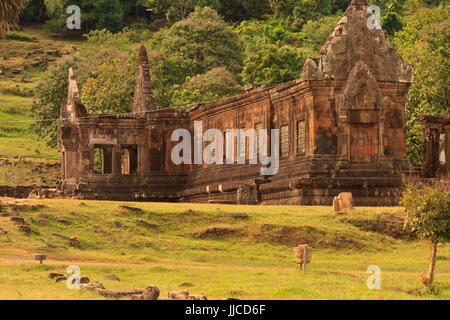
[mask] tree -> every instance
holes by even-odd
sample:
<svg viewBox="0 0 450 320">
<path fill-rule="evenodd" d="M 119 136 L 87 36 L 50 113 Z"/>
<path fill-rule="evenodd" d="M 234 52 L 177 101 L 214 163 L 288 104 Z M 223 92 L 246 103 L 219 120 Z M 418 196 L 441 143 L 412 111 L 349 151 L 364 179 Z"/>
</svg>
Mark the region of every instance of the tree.
<svg viewBox="0 0 450 320">
<path fill-rule="evenodd" d="M 401 202 L 405 209 L 407 216 L 406 225 L 410 227 L 421 238 L 429 242 L 431 249 L 430 264 L 426 274 L 421 274 L 421 279 L 426 287 L 430 287 L 433 283 L 438 243 L 445 243 L 450 241 L 450 193 L 448 189 L 443 186 L 427 186 L 421 187 L 416 184 L 407 187 L 403 194 Z"/>
<path fill-rule="evenodd" d="M 6 38 L 6 33 L 13 28 L 17 26 L 20 12 L 23 8 L 24 4 L 22 0 L 0 0 L 0 38 Z"/>
<path fill-rule="evenodd" d="M 152 49 L 149 53 L 150 66 L 155 92 L 155 97 L 158 107 L 162 108 L 171 106 L 172 89 L 173 85 L 181 85 L 186 81 L 186 77 L 193 77 L 219 67 L 224 67 L 233 74 L 239 74 L 242 69 L 243 54 L 240 42 L 233 29 L 222 20 L 214 10 L 208 7 L 198 8 L 185 20 L 176 23 L 168 29 L 160 30 L 155 36 L 150 43 Z"/>
<path fill-rule="evenodd" d="M 34 128 L 40 137 L 47 138 L 48 145 L 56 146 L 57 142 L 57 120 L 60 114 L 61 103 L 67 99 L 68 71 L 70 66 L 73 68 L 79 89 L 81 89 L 86 81 L 91 77 L 93 72 L 98 71 L 101 66 L 105 64 L 110 64 L 115 59 L 125 60 L 130 56 L 130 52 L 134 52 L 134 45 L 146 39 L 135 32 L 127 30 L 114 34 L 102 29 L 102 31 L 93 31 L 87 36 L 88 40 L 80 49 L 76 54 L 62 58 L 58 62 L 54 64 L 43 74 L 34 91 L 35 95 L 32 107 L 32 113 L 35 120 Z M 111 104 L 108 104 L 104 110 L 100 110 L 97 103 L 95 113 L 105 113 L 110 112 Z M 96 87 L 100 90 L 99 97 L 106 99 L 100 94 L 104 90 L 100 85 Z M 106 89 L 110 82 L 105 82 Z"/>
<path fill-rule="evenodd" d="M 406 122 L 408 159 L 414 163 L 422 162 L 423 150 L 423 135 L 420 118 L 423 115 L 442 115 L 450 104 L 449 86 L 450 52 L 449 48 L 450 38 L 450 8 L 442 6 L 434 9 L 422 9 L 410 17 L 405 27 L 395 35 L 394 43 L 401 57 L 408 63 L 414 66 L 414 82 L 410 88 L 407 100 L 407 117 Z"/>
<path fill-rule="evenodd" d="M 188 77 L 183 85 L 174 85 L 174 92 L 172 100 L 173 106 L 184 108 L 196 103 L 205 103 L 220 99 L 220 98 L 233 95 L 239 93 L 241 89 L 241 87 L 237 81 L 235 75 L 223 67 L 219 67 L 211 70 L 204 74 L 193 77 L 192 78 Z"/>
<path fill-rule="evenodd" d="M 137 59 L 135 54 L 131 57 L 114 59 L 104 63 L 96 70 L 92 74 L 84 83 L 81 90 L 81 100 L 90 114 L 109 114 L 126 113 L 130 112 L 135 84 L 137 65 Z"/>
<path fill-rule="evenodd" d="M 277 43 L 275 44 L 269 44 L 255 54 L 248 57 L 242 74 L 243 82 L 247 84 L 261 84 L 282 83 L 299 78 L 300 78 L 303 64 L 307 57 L 303 49 Z"/>
<path fill-rule="evenodd" d="M 51 31 L 61 33 L 67 32 L 66 21 L 69 16 L 66 11 L 68 6 L 73 5 L 79 6 L 81 11 L 81 21 L 82 31 L 86 33 L 93 29 L 106 29 L 113 32 L 119 32 L 123 25 L 123 8 L 121 0 L 45 0 L 45 3 L 49 12 L 50 20 L 46 22 L 46 27 Z"/>
</svg>

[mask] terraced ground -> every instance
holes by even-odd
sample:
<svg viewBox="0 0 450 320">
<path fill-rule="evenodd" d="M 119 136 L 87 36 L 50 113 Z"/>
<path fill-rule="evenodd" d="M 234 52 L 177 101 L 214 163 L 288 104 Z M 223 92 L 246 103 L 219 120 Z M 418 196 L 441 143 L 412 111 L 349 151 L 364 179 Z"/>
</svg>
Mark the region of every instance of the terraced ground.
<svg viewBox="0 0 450 320">
<path fill-rule="evenodd" d="M 65 282 L 57 283 L 48 277 L 51 272 L 65 273 L 68 266 L 79 265 L 82 275 L 101 282 L 108 289 L 145 289 L 150 283 L 158 286 L 164 296 L 171 290 L 187 289 L 192 294 L 202 294 L 213 300 L 231 297 L 242 299 L 450 299 L 450 279 L 449 246 L 439 245 L 438 253 L 436 283 L 432 291 L 424 291 L 418 276 L 419 272 L 425 271 L 428 265 L 428 247 L 402 228 L 402 208 L 360 208 L 346 215 L 336 215 L 327 207 L 201 205 L 197 204 L 128 203 L 70 200 L 18 200 L 3 198 L 3 214 L 16 212 L 32 230 L 28 236 L 11 222 L 11 217 L 0 217 L 0 227 L 8 233 L 0 235 L 0 299 L 105 299 L 93 293 L 67 289 Z M 313 258 L 306 275 L 299 271 L 293 257 L 293 246 L 306 243 L 313 245 Z M 366 268 L 375 264 L 381 268 L 381 290 L 368 290 Z M 33 260 L 35 253 L 48 253 L 48 260 L 42 265 Z M 121 281 L 109 280 L 104 277 L 117 274 Z M 246 213 L 248 217 L 235 217 L 231 213 Z M 69 239 L 76 236 L 75 244 Z"/>
</svg>

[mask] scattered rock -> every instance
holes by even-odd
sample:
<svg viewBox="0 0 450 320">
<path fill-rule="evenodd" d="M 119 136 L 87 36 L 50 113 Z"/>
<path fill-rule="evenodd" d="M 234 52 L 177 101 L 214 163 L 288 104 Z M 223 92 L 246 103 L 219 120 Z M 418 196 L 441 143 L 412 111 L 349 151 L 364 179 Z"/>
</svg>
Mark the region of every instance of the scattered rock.
<svg viewBox="0 0 450 320">
<path fill-rule="evenodd" d="M 189 296 L 189 292 L 187 290 L 184 290 L 180 291 L 173 291 L 169 292 L 168 296 L 170 299 L 179 300 L 186 300 Z"/>
<path fill-rule="evenodd" d="M 153 284 L 148 286 L 142 295 L 143 295 L 143 300 L 157 300 L 160 294 L 160 290 L 154 285 Z"/>
<path fill-rule="evenodd" d="M 6 235 L 7 233 L 7 231 L 1 228 L 0 229 L 0 235 Z"/>
<path fill-rule="evenodd" d="M 200 295 L 192 295 L 188 297 L 187 296 L 187 300 L 207 300 L 206 296 Z"/>
<path fill-rule="evenodd" d="M 51 279 L 60 278 L 58 277 L 63 277 L 64 275 L 65 274 L 55 273 L 50 273 L 49 276 Z"/>
<path fill-rule="evenodd" d="M 100 295 L 107 298 L 118 299 L 125 297 L 130 297 L 134 295 L 142 295 L 143 291 L 142 290 L 132 289 L 109 289 L 107 290 L 106 289 L 98 291 Z"/>
<path fill-rule="evenodd" d="M 38 224 L 43 225 L 48 225 L 49 223 L 47 220 L 43 219 L 38 219 L 37 222 Z"/>
<path fill-rule="evenodd" d="M 109 275 L 103 278 L 106 280 L 117 281 L 120 281 L 119 277 L 117 275 L 113 274 L 111 275 Z"/>
<path fill-rule="evenodd" d="M 32 230 L 30 226 L 28 225 L 19 225 L 18 227 L 19 231 L 23 232 L 28 235 L 29 234 L 30 234 Z"/>
<path fill-rule="evenodd" d="M 88 290 L 86 291 L 91 291 L 100 292 L 100 291 L 105 289 L 103 285 L 99 282 L 97 281 L 93 281 L 88 284 L 81 284 L 81 289 Z"/>
<path fill-rule="evenodd" d="M 116 221 L 113 222 L 114 226 L 117 228 L 122 228 L 123 226 L 124 225 L 120 222 L 116 220 Z"/>
<path fill-rule="evenodd" d="M 80 241 L 75 238 L 77 237 L 71 237 L 69 240 L 69 244 L 71 247 L 80 248 L 81 248 L 81 243 Z"/>
<path fill-rule="evenodd" d="M 90 283 L 90 279 L 87 277 L 81 277 L 80 280 L 80 284 L 88 284 Z"/>
<path fill-rule="evenodd" d="M 21 217 L 11 217 L 10 220 L 11 220 L 13 224 L 17 225 L 21 225 L 25 224 L 25 222 L 23 218 Z"/>
<path fill-rule="evenodd" d="M 8 212 L 3 212 L 5 213 L 1 213 L 0 216 L 3 217 L 9 217 L 10 215 L 10 213 Z"/>
</svg>

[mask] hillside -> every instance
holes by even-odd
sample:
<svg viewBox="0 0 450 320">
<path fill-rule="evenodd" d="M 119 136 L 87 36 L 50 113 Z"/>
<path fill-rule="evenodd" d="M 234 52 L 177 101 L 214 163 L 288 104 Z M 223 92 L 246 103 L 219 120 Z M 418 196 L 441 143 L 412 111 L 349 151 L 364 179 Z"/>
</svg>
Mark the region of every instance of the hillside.
<svg viewBox="0 0 450 320">
<path fill-rule="evenodd" d="M 108 289 L 143 289 L 151 282 L 160 288 L 163 297 L 171 290 L 187 289 L 193 294 L 202 294 L 213 300 L 231 297 L 242 299 L 448 299 L 450 295 L 450 281 L 449 246 L 439 246 L 438 253 L 435 294 L 424 293 L 417 273 L 426 270 L 428 250 L 426 246 L 402 230 L 402 208 L 361 208 L 348 215 L 335 215 L 329 207 L 303 207 L 281 206 L 274 207 L 183 204 L 130 203 L 64 200 L 17 200 L 3 198 L 3 210 L 0 227 L 8 233 L 0 236 L 0 299 L 97 299 L 102 297 L 84 291 L 68 290 L 65 285 L 49 278 L 49 272 L 64 273 L 68 265 L 80 265 L 81 275 L 100 282 Z M 299 271 L 293 257 L 292 247 L 306 242 L 313 246 L 313 258 L 306 275 Z M 369 290 L 366 285 L 368 275 L 365 270 L 372 265 L 380 266 L 382 273 L 381 290 Z M 30 236 L 20 232 L 6 212 L 17 212 L 32 229 Z M 48 253 L 48 259 L 42 266 L 33 259 L 35 253 Z M 116 274 L 121 281 L 106 280 L 105 276 Z M 248 217 L 234 216 L 230 213 L 246 213 Z M 69 237 L 77 237 L 76 241 L 70 245 Z"/>
<path fill-rule="evenodd" d="M 38 137 L 31 127 L 33 123 L 31 112 L 31 107 L 33 100 L 33 90 L 41 76 L 48 66 L 62 56 L 71 53 L 80 41 L 52 38 L 46 33 L 42 31 L 42 26 L 27 27 L 19 34 L 23 36 L 23 40 L 2 40 L 0 47 L 0 185 L 42 185 L 53 186 L 57 184 L 60 172 L 59 165 L 59 153 L 57 148 L 52 148 L 46 145 L 46 140 Z"/>
</svg>

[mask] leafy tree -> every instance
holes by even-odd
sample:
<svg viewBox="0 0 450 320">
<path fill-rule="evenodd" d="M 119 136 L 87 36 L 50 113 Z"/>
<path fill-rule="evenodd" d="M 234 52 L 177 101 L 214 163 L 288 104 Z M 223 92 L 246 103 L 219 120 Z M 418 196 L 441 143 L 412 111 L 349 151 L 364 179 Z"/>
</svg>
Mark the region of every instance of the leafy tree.
<svg viewBox="0 0 450 320">
<path fill-rule="evenodd" d="M 177 22 L 169 29 L 160 30 L 149 44 L 153 50 L 149 53 L 150 66 L 155 90 L 155 98 L 159 107 L 169 107 L 172 94 L 172 86 L 176 84 L 181 85 L 185 82 L 186 78 L 205 73 L 215 68 L 223 67 L 234 74 L 239 74 L 242 69 L 243 54 L 241 45 L 237 36 L 233 31 L 218 15 L 214 10 L 208 7 L 202 8 L 198 7 L 186 20 Z"/>
<path fill-rule="evenodd" d="M 300 33 L 304 46 L 308 47 L 313 52 L 312 56 L 317 54 L 320 50 L 323 45 L 331 34 L 339 21 L 343 15 L 339 14 L 335 16 L 330 16 L 322 17 L 316 20 L 312 20 L 307 22 L 303 27 Z"/>
<path fill-rule="evenodd" d="M 135 81 L 137 66 L 137 58 L 135 54 L 133 57 L 114 59 L 104 63 L 96 70 L 92 74 L 84 83 L 81 90 L 81 100 L 90 114 L 107 114 L 126 113 L 130 112 L 131 105 L 135 86 Z"/>
<path fill-rule="evenodd" d="M 282 83 L 301 77 L 302 67 L 307 56 L 302 48 L 296 48 L 288 45 L 268 44 L 266 47 L 260 50 L 255 54 L 246 59 L 246 63 L 242 74 L 243 82 L 249 84 L 259 84 Z"/>
<path fill-rule="evenodd" d="M 197 6 L 202 7 L 209 6 L 217 10 L 220 7 L 219 0 L 141 0 L 141 3 L 147 7 L 153 9 L 157 16 L 166 18 L 170 24 L 172 24 L 180 20 L 184 20 Z"/>
<path fill-rule="evenodd" d="M 422 161 L 423 151 L 423 135 L 420 118 L 423 115 L 439 115 L 444 113 L 450 104 L 449 97 L 449 85 L 450 53 L 448 44 L 450 43 L 450 8 L 441 6 L 433 9 L 422 9 L 410 17 L 405 27 L 395 35 L 394 42 L 399 53 L 406 62 L 414 65 L 414 81 L 409 91 L 408 98 L 407 119 L 406 124 L 408 157 L 411 162 L 417 163 Z"/>
<path fill-rule="evenodd" d="M 381 20 L 382 26 L 383 29 L 388 36 L 391 37 L 397 32 L 402 29 L 403 25 L 403 24 L 398 14 L 394 12 L 388 12 L 386 15 L 382 16 Z"/>
<path fill-rule="evenodd" d="M 426 274 L 421 274 L 421 279 L 426 287 L 430 287 L 434 279 L 434 273 L 436 261 L 437 247 L 438 243 L 445 243 L 450 241 L 450 193 L 448 189 L 442 186 L 430 186 L 420 187 L 416 185 L 412 185 L 406 188 L 402 198 L 402 205 L 404 205 L 407 216 L 406 224 L 412 228 L 417 234 L 421 238 L 429 242 L 431 249 L 430 264 Z"/>
<path fill-rule="evenodd" d="M 25 6 L 23 10 L 20 15 L 20 22 L 21 24 L 28 23 L 41 23 L 46 22 L 44 21 L 48 19 L 46 8 L 44 1 L 45 0 L 28 0 L 25 4 Z"/>
<path fill-rule="evenodd" d="M 174 87 L 174 92 L 172 100 L 173 106 L 184 108 L 196 103 L 205 103 L 220 99 L 220 98 L 233 95 L 239 93 L 241 89 L 241 87 L 236 79 L 236 76 L 222 66 L 211 70 L 204 74 L 193 77 L 187 77 L 186 81 L 182 86 L 176 85 Z"/>
<path fill-rule="evenodd" d="M 60 113 L 61 103 L 67 99 L 68 71 L 69 67 L 73 67 L 79 89 L 81 89 L 88 78 L 103 65 L 112 63 L 113 59 L 125 60 L 130 56 L 130 52 L 134 52 L 132 39 L 139 41 L 143 40 L 145 36 L 138 34 L 134 31 L 126 31 L 113 34 L 105 30 L 100 31 L 94 31 L 89 34 L 87 43 L 82 46 L 78 52 L 73 55 L 62 58 L 45 72 L 34 90 L 35 96 L 32 108 L 33 117 L 36 121 L 34 128 L 40 136 L 48 138 L 48 144 L 52 146 L 56 146 L 57 140 L 57 123 Z M 101 113 L 108 113 L 111 107 L 111 103 L 103 110 L 99 110 L 98 105 L 94 112 Z M 99 91 L 106 90 L 99 85 L 97 87 Z M 105 83 L 105 89 L 109 83 Z"/>
<path fill-rule="evenodd" d="M 263 18 L 263 16 L 271 13 L 271 9 L 268 0 L 219 0 L 219 6 L 218 13 L 223 16 L 226 21 L 241 22 L 245 20 L 259 19 Z"/>
<path fill-rule="evenodd" d="M 82 31 L 86 32 L 86 33 L 93 29 L 106 29 L 113 32 L 119 31 L 123 25 L 123 7 L 120 0 L 45 0 L 45 3 L 49 12 L 50 20 L 46 22 L 46 27 L 51 31 L 61 33 L 67 32 L 66 21 L 69 16 L 66 11 L 67 7 L 70 5 L 76 5 L 80 7 L 81 11 L 81 19 Z"/>
<path fill-rule="evenodd" d="M 17 26 L 18 22 L 19 15 L 25 3 L 21 0 L 0 0 L 0 38 L 6 38 L 6 32 L 13 28 Z"/>
</svg>

